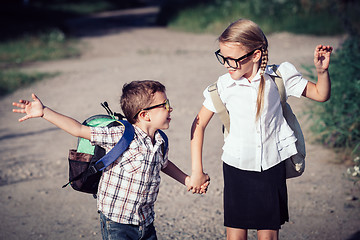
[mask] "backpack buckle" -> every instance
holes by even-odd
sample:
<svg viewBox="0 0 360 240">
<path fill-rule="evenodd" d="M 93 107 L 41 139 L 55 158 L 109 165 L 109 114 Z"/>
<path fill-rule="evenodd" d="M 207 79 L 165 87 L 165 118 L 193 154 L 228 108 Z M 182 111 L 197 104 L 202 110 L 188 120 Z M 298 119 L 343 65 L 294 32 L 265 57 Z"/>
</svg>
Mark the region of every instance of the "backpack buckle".
<svg viewBox="0 0 360 240">
<path fill-rule="evenodd" d="M 88 169 L 91 174 L 94 174 L 98 172 L 98 171 L 95 166 L 90 166 L 92 167 L 88 167 L 90 168 Z"/>
<path fill-rule="evenodd" d="M 216 82 L 212 84 L 208 87 L 208 92 L 212 92 L 217 90 L 217 82 Z"/>
</svg>

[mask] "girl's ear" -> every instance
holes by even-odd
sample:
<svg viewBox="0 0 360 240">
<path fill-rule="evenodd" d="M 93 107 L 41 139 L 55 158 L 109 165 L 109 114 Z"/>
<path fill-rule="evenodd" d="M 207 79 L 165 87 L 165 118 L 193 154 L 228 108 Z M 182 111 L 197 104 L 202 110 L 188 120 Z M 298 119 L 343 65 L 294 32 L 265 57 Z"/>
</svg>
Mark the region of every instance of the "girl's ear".
<svg viewBox="0 0 360 240">
<path fill-rule="evenodd" d="M 256 50 L 253 55 L 253 61 L 256 62 L 260 61 L 262 53 L 261 50 Z"/>
</svg>

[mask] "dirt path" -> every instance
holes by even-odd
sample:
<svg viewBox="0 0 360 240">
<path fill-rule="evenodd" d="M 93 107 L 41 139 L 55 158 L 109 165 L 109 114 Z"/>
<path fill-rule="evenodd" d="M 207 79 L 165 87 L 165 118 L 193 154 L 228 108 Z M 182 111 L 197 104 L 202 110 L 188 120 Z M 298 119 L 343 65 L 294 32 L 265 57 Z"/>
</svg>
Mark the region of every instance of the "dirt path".
<svg viewBox="0 0 360 240">
<path fill-rule="evenodd" d="M 201 106 L 203 89 L 225 71 L 215 59 L 213 53 L 217 49 L 216 36 L 181 33 L 151 25 L 156 13 L 156 8 L 146 8 L 98 15 L 88 19 L 69 22 L 69 29 L 80 36 L 85 49 L 84 55 L 78 59 L 65 60 L 36 64 L 26 71 L 61 71 L 62 75 L 18 91 L 0 100 L 0 208 L 1 212 L 0 239 L 12 240 L 19 239 L 101 239 L 95 200 L 91 196 L 76 192 L 69 188 L 61 189 L 62 185 L 67 182 L 67 151 L 76 144 L 77 140 L 42 120 L 35 120 L 22 123 L 17 122 L 18 115 L 11 113 L 11 102 L 26 97 L 35 92 L 45 104 L 60 112 L 81 120 L 98 113 L 105 113 L 99 103 L 106 100 L 115 111 L 119 111 L 118 101 L 123 83 L 138 79 L 156 79 L 167 85 L 167 93 L 174 108 L 171 126 L 167 131 L 170 141 L 170 158 L 183 170 L 190 174 L 189 131 L 192 120 Z M 333 163 L 337 157 L 332 151 L 307 141 L 307 170 L 301 178 L 288 181 L 290 222 L 285 224 L 280 233 L 281 239 L 336 240 L 345 239 L 360 229 L 360 201 L 349 201 L 352 196 L 359 197 L 359 192 L 354 191 L 352 183 L 343 177 L 347 167 Z M 205 169 L 212 179 L 209 191 L 205 196 L 193 195 L 186 192 L 185 188 L 163 174 L 163 176 L 156 208 L 157 217 L 155 222 L 159 239 L 224 239 L 225 231 L 223 226 L 221 154 L 222 138 L 219 120 L 215 117 L 206 133 L 204 157 Z M 270 63 L 291 62 L 300 69 L 302 64 L 311 64 L 313 48 L 319 43 L 328 44 L 338 47 L 341 38 L 299 36 L 283 33 L 270 36 Z M 308 101 L 304 99 L 290 99 L 296 113 L 301 113 Z M 308 119 L 301 118 L 303 127 L 307 126 Z M 252 231 L 250 239 L 255 239 Z"/>
</svg>

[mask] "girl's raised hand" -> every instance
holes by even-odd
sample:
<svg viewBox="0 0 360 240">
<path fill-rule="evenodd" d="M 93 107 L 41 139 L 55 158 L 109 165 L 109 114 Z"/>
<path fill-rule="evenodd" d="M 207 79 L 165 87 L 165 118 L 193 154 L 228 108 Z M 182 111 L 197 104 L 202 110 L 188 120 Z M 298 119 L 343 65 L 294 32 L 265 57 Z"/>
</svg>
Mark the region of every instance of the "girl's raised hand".
<svg viewBox="0 0 360 240">
<path fill-rule="evenodd" d="M 31 118 L 42 117 L 44 113 L 44 107 L 42 103 L 38 97 L 34 94 L 32 94 L 32 97 L 33 101 L 31 102 L 27 100 L 19 100 L 19 103 L 13 102 L 12 105 L 18 107 L 18 109 L 13 109 L 12 111 L 16 113 L 26 113 L 26 115 L 18 120 L 21 122 Z"/>
<path fill-rule="evenodd" d="M 320 72 L 320 73 L 325 71 L 329 69 L 328 68 L 330 63 L 330 56 L 333 49 L 331 46 L 317 45 L 314 52 L 314 63 L 317 71 Z"/>
</svg>

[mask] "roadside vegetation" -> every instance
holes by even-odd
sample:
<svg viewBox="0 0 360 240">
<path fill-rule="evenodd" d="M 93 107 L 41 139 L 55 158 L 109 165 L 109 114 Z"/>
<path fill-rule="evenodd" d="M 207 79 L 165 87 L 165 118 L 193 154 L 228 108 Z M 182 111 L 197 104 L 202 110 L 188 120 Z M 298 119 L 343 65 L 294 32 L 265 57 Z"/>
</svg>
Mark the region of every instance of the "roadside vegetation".
<svg viewBox="0 0 360 240">
<path fill-rule="evenodd" d="M 310 115 L 313 123 L 311 129 L 322 143 L 343 153 L 343 160 L 352 160 L 354 166 L 348 169 L 348 177 L 356 183 L 360 180 L 360 44 L 360 40 L 359 36 L 351 36 L 343 43 L 341 48 L 333 54 L 329 70 L 331 77 L 332 91 L 330 100 L 324 103 L 315 103 L 315 107 L 311 109 Z M 311 78 L 315 81 L 315 75 Z"/>
<path fill-rule="evenodd" d="M 163 5 L 158 18 L 158 22 L 171 28 L 191 32 L 220 34 L 230 23 L 240 18 L 248 18 L 259 24 L 265 33 L 284 31 L 295 33 L 322 35 L 336 35 L 345 33 L 346 29 L 343 24 L 346 18 L 350 21 L 354 22 L 358 29 L 360 28 L 360 5 L 357 1 L 353 0 L 344 1 L 340 0 L 200 0 L 196 1 L 188 0 L 167 0 Z"/>
<path fill-rule="evenodd" d="M 18 69 L 22 67 L 37 61 L 45 61 L 78 56 L 80 54 L 78 50 L 75 46 L 76 41 L 74 40 L 66 39 L 65 35 L 59 29 L 54 29 L 47 32 L 32 34 L 27 34 L 17 39 L 4 41 L 0 43 L 0 96 L 3 96 L 16 90 L 21 87 L 25 87 L 37 81 L 56 75 L 58 73 L 41 73 L 37 72 L 29 73 L 22 72 Z"/>
<path fill-rule="evenodd" d="M 93 0 L 79 0 L 75 2 L 70 0 L 33 0 L 23 1 L 5 0 L 0 10 L 0 25 L 2 32 L 0 36 L 0 97 L 10 93 L 21 87 L 27 86 L 34 82 L 57 75 L 58 73 L 43 73 L 35 72 L 31 73 L 21 71 L 21 67 L 40 61 L 49 61 L 59 59 L 79 57 L 81 53 L 77 40 L 68 33 L 64 23 L 67 19 L 102 11 L 140 6 L 139 1 Z"/>
</svg>

